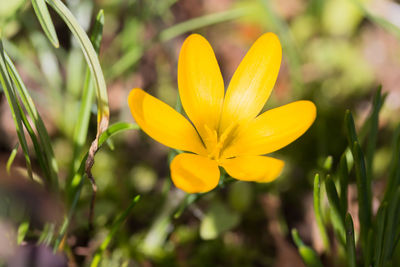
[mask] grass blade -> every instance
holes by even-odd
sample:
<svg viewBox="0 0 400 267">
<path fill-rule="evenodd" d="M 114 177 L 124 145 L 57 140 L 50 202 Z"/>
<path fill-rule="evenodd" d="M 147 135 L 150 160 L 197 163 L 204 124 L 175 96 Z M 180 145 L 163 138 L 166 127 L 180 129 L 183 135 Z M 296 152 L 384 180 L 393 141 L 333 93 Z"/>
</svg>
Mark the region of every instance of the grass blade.
<svg viewBox="0 0 400 267">
<path fill-rule="evenodd" d="M 383 265 L 392 259 L 392 257 L 395 247 L 396 241 L 396 230 L 398 226 L 400 217 L 399 211 L 400 207 L 400 188 L 397 188 L 395 193 L 393 197 L 389 203 L 387 213 L 387 223 L 385 229 L 384 237 L 383 256 L 382 254 Z"/>
<path fill-rule="evenodd" d="M 303 260 L 306 266 L 311 267 L 323 267 L 323 266 L 315 251 L 311 248 L 310 247 L 305 245 L 301 239 L 296 229 L 292 229 L 292 237 L 295 243 L 298 248 L 299 253 Z"/>
<path fill-rule="evenodd" d="M 140 195 L 137 195 L 131 202 L 127 209 L 121 214 L 117 217 L 112 226 L 110 231 L 98 249 L 93 258 L 92 262 L 90 266 L 93 267 L 97 267 L 100 262 L 102 256 L 107 247 L 117 231 L 128 216 L 131 212 L 132 209 L 140 199 Z"/>
<path fill-rule="evenodd" d="M 353 153 L 355 165 L 356 179 L 357 183 L 358 199 L 359 211 L 359 215 L 361 234 L 360 234 L 363 247 L 364 251 L 367 246 L 368 232 L 371 226 L 371 200 L 372 196 L 371 189 L 371 180 L 367 179 L 364 158 L 361 148 L 358 142 L 355 142 L 353 146 Z"/>
<path fill-rule="evenodd" d="M 372 215 L 371 206 L 372 193 L 371 190 L 371 179 L 368 178 L 366 169 L 364 156 L 359 144 L 354 122 L 351 112 L 347 110 L 345 116 L 345 121 L 348 143 L 353 155 L 355 168 L 358 195 L 359 215 L 360 224 L 361 232 L 361 244 L 365 254 L 367 246 L 368 233 L 371 226 L 371 213 Z"/>
<path fill-rule="evenodd" d="M 346 229 L 346 244 L 347 258 L 348 266 L 351 267 L 356 267 L 356 258 L 355 239 L 353 221 L 351 216 L 348 212 L 346 215 L 345 221 Z"/>
<path fill-rule="evenodd" d="M 17 143 L 13 149 L 6 164 L 6 171 L 9 175 L 10 173 L 11 167 L 14 160 L 18 151 L 19 143 Z"/>
<path fill-rule="evenodd" d="M 43 30 L 50 41 L 53 45 L 54 47 L 58 48 L 59 46 L 59 41 L 52 21 L 48 10 L 46 5 L 45 0 L 32 0 L 31 2 L 37 17 Z"/>
<path fill-rule="evenodd" d="M 387 206 L 388 206 L 387 202 L 384 202 L 379 209 L 376 218 L 377 222 L 376 223 L 376 238 L 375 242 L 374 261 L 374 267 L 376 267 L 381 266 L 381 262 L 383 249 L 384 235 L 386 222 L 387 210 Z"/>
<path fill-rule="evenodd" d="M 22 108 L 19 103 L 18 101 L 17 104 L 20 113 L 23 124 L 29 135 L 33 144 L 34 149 L 40 166 L 43 171 L 44 171 L 45 175 L 45 177 L 49 177 L 49 170 L 47 167 L 45 162 L 43 153 L 40 145 L 33 129 L 28 120 L 23 112 Z M 50 183 L 51 185 L 51 180 Z"/>
<path fill-rule="evenodd" d="M 400 185 L 400 168 L 397 167 L 400 166 L 400 124 L 396 129 L 393 135 L 393 138 L 391 147 L 393 148 L 390 166 L 389 169 L 389 177 L 386 191 L 384 196 L 384 200 L 382 201 L 386 201 L 389 202 L 389 201 L 394 193 L 396 188 Z"/>
<path fill-rule="evenodd" d="M 37 131 L 41 146 L 40 146 L 38 142 L 37 146 L 43 148 L 44 162 L 43 168 L 47 172 L 47 176 L 49 180 L 55 189 L 59 188 L 58 187 L 58 165 L 51 145 L 51 141 L 43 121 L 40 116 L 34 103 L 28 91 L 16 69 L 11 59 L 5 53 L 6 59 L 7 67 L 11 77 L 14 82 L 18 94 L 24 107 L 28 114 L 31 118 L 34 124 Z M 33 139 L 37 138 L 32 130 L 32 132 L 34 137 L 30 134 Z M 36 155 L 40 158 L 42 153 Z"/>
<path fill-rule="evenodd" d="M 339 165 L 339 169 L 338 173 L 340 184 L 340 206 L 343 216 L 347 213 L 348 205 L 348 191 L 349 173 L 347 163 L 346 155 L 342 154 Z"/>
<path fill-rule="evenodd" d="M 76 174 L 77 180 L 74 176 L 73 183 L 75 180 L 78 185 L 75 192 L 73 200 L 69 209 L 68 216 L 64 220 L 56 240 L 54 244 L 53 251 L 58 251 L 60 244 L 66 233 L 70 222 L 74 214 L 81 192 L 84 182 L 85 163 L 89 153 L 86 153 L 82 160 L 78 170 Z M 130 123 L 120 122 L 112 125 L 105 131 L 102 134 L 99 138 L 99 148 L 111 137 L 117 134 L 127 130 L 138 130 L 139 128 L 138 124 Z"/>
<path fill-rule="evenodd" d="M 341 212 L 340 203 L 339 197 L 334 183 L 332 179 L 328 176 L 327 175 L 327 179 L 325 181 L 325 186 L 328 198 L 330 205 L 332 224 L 337 234 L 339 239 L 342 243 L 343 244 L 345 244 L 346 236 L 345 226 L 344 223 L 344 219 Z"/>
<path fill-rule="evenodd" d="M 81 105 L 79 112 L 78 118 L 76 124 L 74 135 L 74 141 L 76 145 L 75 149 L 78 150 L 84 145 L 87 135 L 89 125 L 89 121 L 91 112 L 91 104 L 93 100 L 94 92 L 94 86 L 92 77 L 89 69 L 87 69 L 85 77 L 85 81 L 83 89 Z M 104 22 L 104 11 L 100 10 L 97 16 L 93 27 L 93 31 L 91 35 L 91 39 L 94 49 L 98 53 L 100 49 L 100 43 L 102 39 L 102 34 Z"/>
<path fill-rule="evenodd" d="M 1 83 L 8 103 L 10 108 L 16 129 L 20 145 L 24 154 L 25 159 L 28 173 L 29 177 L 33 179 L 32 172 L 31 161 L 29 155 L 29 151 L 26 139 L 23 130 L 22 121 L 17 102 L 18 100 L 15 94 L 13 85 L 7 69 L 6 62 L 5 53 L 2 40 L 0 38 L 0 83 Z"/>
<path fill-rule="evenodd" d="M 379 113 L 383 105 L 386 96 L 381 94 L 381 87 L 379 87 L 375 95 L 373 102 L 373 108 L 371 114 L 369 118 L 369 130 L 368 141 L 366 151 L 366 158 L 367 176 L 370 180 L 372 176 L 373 161 L 373 158 L 375 150 L 377 138 L 379 123 Z"/>
<path fill-rule="evenodd" d="M 330 249 L 329 239 L 327 233 L 323 220 L 322 216 L 321 203 L 321 198 L 320 187 L 321 187 L 319 174 L 316 174 L 314 179 L 313 200 L 314 212 L 318 228 L 321 238 L 322 239 L 325 251 L 329 251 Z"/>
<path fill-rule="evenodd" d="M 59 0 L 46 0 L 49 5 L 57 12 L 67 25 L 80 44 L 84 53 L 85 58 L 91 71 L 96 86 L 98 114 L 98 122 L 97 137 L 99 137 L 102 132 L 107 129 L 109 122 L 109 111 L 107 90 L 106 85 L 101 67 L 99 61 L 97 54 L 90 40 L 87 35 L 83 29 L 79 24 L 73 15 L 65 5 Z"/>
<path fill-rule="evenodd" d="M 230 10 L 212 14 L 207 15 L 196 18 L 191 19 L 181 23 L 175 25 L 162 31 L 159 36 L 159 40 L 163 42 L 167 41 L 175 37 L 190 31 L 200 28 L 239 18 L 249 14 L 251 10 L 248 8 L 237 8 Z"/>
<path fill-rule="evenodd" d="M 84 87 L 83 88 L 82 98 L 77 121 L 75 126 L 73 140 L 74 142 L 72 174 L 70 177 L 75 174 L 79 166 L 81 150 L 85 143 L 89 126 L 89 122 L 91 113 L 91 105 L 93 101 L 94 93 L 94 88 L 93 79 L 90 72 L 90 68 L 86 70 Z M 96 52 L 98 53 L 100 49 L 100 45 L 102 38 L 102 34 L 104 22 L 104 11 L 100 10 L 96 18 L 91 36 L 91 41 Z M 70 182 L 71 181 L 67 182 L 67 186 L 70 186 Z"/>
<path fill-rule="evenodd" d="M 17 244 L 20 245 L 23 241 L 29 229 L 29 221 L 25 221 L 21 223 L 18 228 L 17 240 Z"/>
<path fill-rule="evenodd" d="M 354 120 L 352 115 L 350 111 L 348 110 L 346 110 L 345 115 L 345 125 L 348 142 L 350 149 L 353 150 L 353 146 L 354 142 L 358 142 L 357 134 L 356 132 Z"/>
</svg>

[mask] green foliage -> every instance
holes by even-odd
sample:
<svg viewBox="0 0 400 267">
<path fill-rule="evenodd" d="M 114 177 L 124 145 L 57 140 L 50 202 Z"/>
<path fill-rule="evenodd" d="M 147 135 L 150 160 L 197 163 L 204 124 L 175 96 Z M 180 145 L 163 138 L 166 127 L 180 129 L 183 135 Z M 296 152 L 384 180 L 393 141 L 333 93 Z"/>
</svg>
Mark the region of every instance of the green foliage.
<svg viewBox="0 0 400 267">
<path fill-rule="evenodd" d="M 378 116 L 385 98 L 379 87 L 373 101 L 373 107 L 369 117 L 362 128 L 369 129 L 366 137 L 365 135 L 367 155 L 365 158 L 361 147 L 352 115 L 348 110 L 345 116 L 345 125 L 349 147 L 354 159 L 354 172 L 350 172 L 345 152 L 343 153 L 338 166 L 336 183 L 339 184 L 340 194 L 338 192 L 334 181 L 328 174 L 324 182 L 326 189 L 326 194 L 329 201 L 328 208 L 320 205 L 320 184 L 319 175 L 315 175 L 314 188 L 314 208 L 320 232 L 324 235 L 326 226 L 321 217 L 321 212 L 330 213 L 330 222 L 334 228 L 335 238 L 340 241 L 339 245 L 344 251 L 348 266 L 393 266 L 393 258 L 400 235 L 400 218 L 399 214 L 400 202 L 400 186 L 391 179 L 387 186 L 386 193 L 375 217 L 372 211 L 372 168 L 376 146 L 378 131 Z M 357 243 L 354 228 L 352 216 L 348 212 L 348 188 L 351 184 L 351 177 L 355 177 L 358 199 L 358 217 L 360 228 L 359 239 Z M 394 150 L 391 169 L 388 177 L 393 177 L 392 171 L 399 168 L 392 165 L 398 163 L 398 134 L 396 131 L 393 146 Z M 357 255 L 356 246 L 360 246 L 361 257 Z M 313 263 L 307 262 L 303 255 L 304 262 L 309 266 L 314 266 Z M 327 252 L 332 253 L 328 247 Z M 300 241 L 295 240 L 296 244 Z"/>
<path fill-rule="evenodd" d="M 369 117 L 361 124 L 371 89 L 387 77 L 377 70 L 383 65 L 366 58 L 378 48 L 387 59 L 393 57 L 384 45 L 397 49 L 387 34 L 399 38 L 399 29 L 386 13 L 377 13 L 364 1 L 355 0 L 303 1 L 301 6 L 290 6 L 282 1 L 253 0 L 215 1 L 120 1 L 10 0 L 0 4 L 0 99 L 9 107 L 17 137 L 12 138 L 4 125 L 2 112 L 0 134 L 5 136 L 0 144 L 5 171 L 12 181 L 0 179 L 0 248 L 2 244 L 3 221 L 12 225 L 12 246 L 43 245 L 63 254 L 70 262 L 80 266 L 276 266 L 296 249 L 306 266 L 398 266 L 400 257 L 398 242 L 400 236 L 400 125 L 392 132 L 390 109 L 383 108 L 388 88 L 378 88 L 374 94 Z M 153 94 L 167 98 L 172 105 L 176 99 L 176 110 L 185 115 L 176 90 L 176 64 L 179 48 L 186 34 L 197 32 L 207 37 L 215 49 L 225 81 L 229 81 L 235 66 L 249 46 L 261 33 L 275 31 L 283 44 L 283 63 L 276 89 L 268 104 L 268 108 L 301 99 L 310 99 L 318 105 L 318 117 L 312 129 L 299 140 L 278 153 L 285 159 L 286 166 L 281 178 L 270 184 L 236 182 L 223 172 L 218 190 L 207 194 L 183 194 L 172 186 L 167 165 L 179 151 L 167 151 L 138 133 L 138 125 L 131 123 L 125 97 L 132 87 L 142 86 Z M 87 177 L 86 162 L 93 139 L 101 151 L 94 160 L 93 173 L 98 184 L 93 227 L 88 227 L 88 216 L 92 193 Z M 315 214 L 316 230 L 308 219 L 310 209 Z M 396 66 L 387 65 L 388 78 Z M 26 192 L 17 186 L 28 181 Z M 346 135 L 341 133 L 343 114 Z M 36 186 L 44 190 L 35 196 Z M 323 245 L 315 241 L 315 232 Z M 307 200 L 312 191 L 313 203 Z M 288 243 L 291 233 L 294 244 Z M 200 2 L 208 4 L 199 8 Z M 295 226 L 298 230 L 287 230 Z"/>
</svg>

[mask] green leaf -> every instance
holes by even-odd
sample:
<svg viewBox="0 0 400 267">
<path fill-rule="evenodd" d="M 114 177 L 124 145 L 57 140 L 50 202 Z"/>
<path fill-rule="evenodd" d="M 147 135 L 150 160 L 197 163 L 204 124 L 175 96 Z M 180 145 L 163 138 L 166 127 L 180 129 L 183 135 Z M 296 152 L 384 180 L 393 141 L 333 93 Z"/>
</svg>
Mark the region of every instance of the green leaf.
<svg viewBox="0 0 400 267">
<path fill-rule="evenodd" d="M 92 76 L 89 69 L 87 69 L 85 79 L 82 96 L 81 105 L 79 112 L 78 118 L 76 124 L 74 135 L 74 141 L 76 145 L 75 149 L 79 151 L 84 144 L 86 139 L 89 125 L 89 121 L 91 112 L 91 105 L 93 100 L 94 92 L 94 86 Z M 104 23 L 104 11 L 100 10 L 97 16 L 93 27 L 93 31 L 91 35 L 91 40 L 93 44 L 94 50 L 98 53 L 100 49 L 100 45 L 102 38 L 102 34 Z"/>
<path fill-rule="evenodd" d="M 18 101 L 17 104 L 21 117 L 23 124 L 29 135 L 32 141 L 33 145 L 39 164 L 41 168 L 44 172 L 47 179 L 49 176 L 49 170 L 46 165 L 43 152 L 33 129 L 28 120 L 23 112 L 22 108 L 19 103 Z M 49 182 L 50 182 L 51 185 L 51 179 Z"/>
<path fill-rule="evenodd" d="M 111 137 L 121 132 L 128 130 L 136 130 L 140 129 L 138 125 L 135 123 L 118 122 L 108 127 L 106 131 L 103 132 L 99 139 L 99 147 L 104 144 L 104 142 L 108 140 Z"/>
<path fill-rule="evenodd" d="M 324 245 L 324 249 L 327 251 L 331 250 L 330 249 L 329 239 L 327 233 L 323 220 L 322 215 L 321 203 L 321 199 L 320 186 L 321 188 L 320 178 L 319 174 L 316 174 L 314 180 L 313 201 L 314 211 L 318 228 L 320 235 Z"/>
<path fill-rule="evenodd" d="M 387 209 L 388 203 L 384 202 L 379 209 L 376 218 L 376 238 L 375 242 L 374 261 L 374 267 L 376 267 L 381 266 L 381 262 L 383 249 L 383 245 L 385 229 L 386 221 Z"/>
<path fill-rule="evenodd" d="M 348 266 L 351 267 L 356 267 L 356 255 L 355 242 L 355 238 L 353 222 L 351 215 L 347 212 L 345 220 L 346 230 L 346 244 L 347 258 Z"/>
<path fill-rule="evenodd" d="M 123 223 L 131 212 L 133 208 L 140 199 L 140 195 L 138 195 L 134 198 L 133 198 L 130 204 L 127 209 L 124 210 L 124 212 L 117 216 L 115 220 L 112 225 L 111 230 L 101 244 L 94 256 L 90 266 L 93 267 L 97 267 L 100 262 L 101 259 L 104 252 L 107 248 L 112 239 Z"/>
<path fill-rule="evenodd" d="M 339 196 L 338 195 L 335 184 L 332 179 L 328 176 L 327 177 L 325 181 L 325 186 L 330 206 L 331 216 L 333 226 L 338 236 L 339 241 L 341 241 L 343 245 L 344 244 L 346 239 L 346 234 L 343 216 L 341 212 Z"/>
<path fill-rule="evenodd" d="M 11 166 L 16 156 L 18 150 L 19 144 L 18 142 L 13 149 L 10 155 L 8 161 L 7 159 L 6 170 L 9 175 L 10 174 Z"/>
<path fill-rule="evenodd" d="M 227 21 L 236 19 L 244 16 L 250 14 L 250 10 L 247 8 L 236 8 L 238 9 L 233 9 L 226 11 L 221 12 L 207 15 L 200 17 L 188 20 L 184 22 L 175 25 L 162 31 L 159 36 L 159 39 L 163 42 L 167 41 L 187 32 L 195 30 L 200 28 Z"/>
<path fill-rule="evenodd" d="M 342 154 L 339 165 L 339 169 L 338 173 L 340 184 L 340 205 L 343 216 L 347 213 L 348 203 L 348 195 L 347 197 L 349 178 L 349 171 L 348 171 L 346 155 Z"/>
<path fill-rule="evenodd" d="M 37 242 L 37 244 L 43 244 L 46 246 L 50 245 L 51 242 L 53 238 L 55 230 L 55 224 L 53 223 L 46 223 Z"/>
<path fill-rule="evenodd" d="M 303 260 L 306 266 L 311 267 L 323 267 L 323 266 L 317 254 L 313 249 L 308 246 L 305 245 L 301 239 L 296 229 L 292 229 L 292 237 L 295 243 L 298 248 L 299 253 Z"/>
<path fill-rule="evenodd" d="M 364 254 L 364 266 L 371 266 L 371 262 L 373 258 L 374 242 L 373 244 L 374 234 L 374 229 L 371 227 L 368 232 L 366 246 Z"/>
<path fill-rule="evenodd" d="M 11 59 L 5 53 L 7 68 L 12 79 L 14 83 L 23 106 L 32 120 L 35 126 L 40 143 L 38 142 L 35 134 L 33 130 L 29 130 L 30 124 L 24 116 L 23 112 L 21 110 L 21 115 L 24 123 L 29 133 L 34 144 L 35 149 L 37 157 L 41 161 L 41 167 L 45 172 L 47 177 L 54 189 L 58 189 L 58 167 L 51 144 L 51 141 L 42 119 L 29 93 L 13 63 Z"/>
<path fill-rule="evenodd" d="M 31 2 L 37 17 L 46 35 L 54 47 L 58 48 L 59 46 L 59 42 L 53 23 L 46 5 L 45 0 L 32 0 Z"/>
<path fill-rule="evenodd" d="M 0 82 L 2 85 L 7 101 L 9 105 L 14 122 L 16 129 L 20 145 L 24 154 L 26 164 L 29 177 L 33 179 L 31 163 L 28 146 L 23 130 L 21 114 L 19 110 L 17 102 L 18 100 L 15 94 L 14 88 L 7 68 L 5 52 L 4 49 L 2 39 L 0 39 Z"/>
<path fill-rule="evenodd" d="M 84 53 L 85 58 L 88 64 L 93 76 L 94 81 L 96 86 L 98 114 L 98 123 L 97 136 L 99 136 L 107 127 L 109 123 L 109 114 L 108 97 L 106 85 L 101 67 L 99 61 L 97 54 L 91 42 L 85 32 L 79 24 L 73 15 L 65 5 L 59 0 L 46 0 L 49 5 L 57 12 L 67 25 L 80 44 Z"/>
<path fill-rule="evenodd" d="M 24 221 L 26 222 L 21 223 L 18 228 L 17 243 L 19 246 L 22 243 L 29 229 L 29 221 Z"/>
<path fill-rule="evenodd" d="M 328 156 L 325 160 L 323 164 L 323 169 L 326 171 L 330 171 L 332 167 L 333 162 L 333 158 L 332 156 Z"/>
<path fill-rule="evenodd" d="M 384 201 L 388 202 L 392 197 L 396 189 L 400 184 L 400 167 L 399 169 L 400 163 L 400 126 L 399 124 L 393 135 L 392 144 L 391 142 L 392 152 L 391 162 L 389 168 L 389 177 L 383 202 Z"/>
<path fill-rule="evenodd" d="M 369 124 L 369 130 L 368 141 L 366 151 L 366 157 L 367 177 L 371 178 L 372 176 L 373 158 L 375 151 L 376 144 L 379 124 L 379 113 L 383 105 L 386 95 L 382 96 L 381 91 L 381 86 L 380 86 L 377 91 L 374 98 L 373 102 L 373 106 L 371 114 L 368 120 Z"/>
<path fill-rule="evenodd" d="M 388 205 L 387 216 L 387 223 L 385 229 L 384 237 L 383 256 L 383 264 L 385 264 L 392 259 L 394 250 L 397 243 L 397 235 L 398 237 L 397 229 L 399 225 L 400 221 L 400 187 L 398 187 L 393 197 L 390 201 Z"/>
<path fill-rule="evenodd" d="M 360 234 L 363 249 L 366 249 L 368 236 L 368 232 L 371 226 L 371 213 L 372 215 L 371 206 L 372 195 L 371 190 L 371 180 L 367 179 L 364 158 L 361 148 L 358 142 L 355 142 L 353 146 L 353 153 L 355 165 L 355 169 L 357 185 L 358 200 L 359 208 L 359 216 L 361 232 Z"/>
<path fill-rule="evenodd" d="M 85 80 L 78 117 L 74 131 L 73 142 L 74 140 L 73 156 L 72 169 L 73 171 L 70 175 L 67 182 L 68 191 L 73 191 L 71 185 L 71 181 L 76 172 L 79 167 L 80 161 L 80 156 L 87 137 L 91 112 L 91 107 L 95 91 L 94 89 L 93 79 L 89 69 L 87 69 L 86 72 Z M 102 34 L 104 23 L 104 14 L 103 10 L 100 10 L 96 18 L 91 36 L 91 41 L 96 52 L 98 53 L 100 49 L 100 45 L 102 38 Z"/>
<path fill-rule="evenodd" d="M 88 152 L 82 159 L 78 170 L 76 174 L 77 180 L 77 184 L 80 186 L 77 186 L 70 208 L 68 215 L 64 220 L 52 250 L 56 252 L 68 228 L 70 222 L 75 212 L 76 207 L 79 199 L 84 182 L 85 163 L 88 156 Z M 102 134 L 99 138 L 99 148 L 111 137 L 126 130 L 139 129 L 139 126 L 136 124 L 121 122 L 112 125 L 105 131 Z"/>
<path fill-rule="evenodd" d="M 350 111 L 348 110 L 346 110 L 345 117 L 345 124 L 347 137 L 349 146 L 352 151 L 354 142 L 358 142 L 357 134 L 356 131 L 353 117 Z"/>
</svg>

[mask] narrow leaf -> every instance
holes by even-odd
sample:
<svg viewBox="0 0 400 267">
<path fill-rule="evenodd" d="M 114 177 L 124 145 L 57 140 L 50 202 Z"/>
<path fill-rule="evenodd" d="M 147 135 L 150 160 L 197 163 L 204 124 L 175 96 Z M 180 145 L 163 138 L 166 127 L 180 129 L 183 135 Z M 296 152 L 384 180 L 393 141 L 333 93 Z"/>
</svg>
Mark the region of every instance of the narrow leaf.
<svg viewBox="0 0 400 267">
<path fill-rule="evenodd" d="M 346 215 L 345 221 L 346 229 L 346 244 L 347 258 L 348 266 L 351 267 L 356 267 L 356 256 L 355 243 L 355 239 L 353 221 L 351 216 L 348 212 Z"/>
<path fill-rule="evenodd" d="M 24 221 L 26 222 L 21 223 L 18 228 L 17 244 L 20 245 L 23 241 L 29 229 L 29 221 Z"/>
<path fill-rule="evenodd" d="M 368 236 L 368 232 L 371 226 L 371 201 L 372 197 L 371 188 L 371 180 L 367 179 L 364 158 L 360 145 L 356 141 L 353 146 L 353 153 L 355 165 L 356 178 L 357 184 L 358 199 L 359 209 L 359 216 L 361 232 L 361 241 L 364 249 L 366 249 L 366 244 Z"/>
<path fill-rule="evenodd" d="M 14 160 L 16 156 L 18 150 L 19 144 L 18 142 L 13 149 L 10 155 L 8 161 L 7 159 L 6 170 L 9 175 L 10 173 L 11 167 Z"/>
<path fill-rule="evenodd" d="M 384 197 L 384 201 L 389 201 L 394 193 L 396 188 L 400 185 L 400 168 L 397 166 L 400 166 L 400 125 L 399 125 L 394 132 L 391 146 L 393 150 L 392 151 L 391 162 L 389 168 L 389 177 Z"/>
<path fill-rule="evenodd" d="M 311 267 L 321 267 L 323 266 L 316 252 L 311 248 L 310 247 L 305 245 L 301 239 L 296 229 L 292 229 L 292 237 L 295 243 L 298 248 L 299 253 L 303 260 L 306 266 Z"/>
<path fill-rule="evenodd" d="M 377 91 L 374 98 L 373 102 L 373 106 L 371 114 L 368 120 L 369 122 L 369 130 L 368 141 L 366 151 L 366 157 L 367 177 L 372 178 L 373 158 L 375 151 L 376 143 L 377 139 L 379 123 L 379 113 L 383 105 L 386 96 L 382 96 L 381 91 L 381 86 L 380 86 Z"/>
<path fill-rule="evenodd" d="M 345 125 L 348 142 L 350 148 L 352 151 L 354 142 L 358 142 L 358 140 L 356 132 L 354 120 L 352 115 L 350 111 L 348 110 L 346 110 L 345 117 Z"/>
<path fill-rule="evenodd" d="M 192 31 L 203 27 L 208 26 L 226 21 L 233 20 L 244 16 L 251 13 L 248 8 L 239 8 L 217 13 L 211 14 L 196 18 L 191 19 L 173 26 L 164 30 L 160 34 L 159 39 L 163 42 L 167 41 L 175 37 L 185 33 L 189 31 Z"/>
<path fill-rule="evenodd" d="M 46 0 L 51 7 L 57 12 L 67 25 L 80 44 L 84 53 L 85 58 L 88 64 L 93 76 L 95 83 L 96 87 L 98 111 L 98 121 L 97 138 L 105 130 L 106 130 L 109 123 L 109 111 L 107 90 L 106 85 L 101 67 L 99 61 L 97 54 L 91 42 L 83 29 L 79 24 L 76 19 L 66 6 L 59 0 Z"/>
<path fill-rule="evenodd" d="M 43 167 L 47 174 L 47 177 L 55 189 L 59 188 L 58 187 L 58 165 L 51 145 L 51 141 L 42 119 L 29 93 L 13 63 L 11 59 L 5 53 L 7 66 L 10 75 L 15 85 L 18 94 L 21 100 L 23 106 L 32 120 L 38 133 L 38 137 L 40 141 L 40 146 L 38 141 L 36 146 L 41 148 L 44 156 L 43 162 Z M 43 156 L 37 153 L 36 153 L 39 158 Z M 35 135 L 32 130 L 33 136 Z M 35 150 L 38 152 L 38 149 Z M 21 114 L 22 116 L 25 114 Z"/>
<path fill-rule="evenodd" d="M 321 202 L 321 198 L 320 187 L 321 187 L 319 174 L 316 174 L 314 180 L 313 201 L 314 208 L 314 212 L 318 228 L 321 238 L 323 242 L 325 251 L 329 251 L 330 247 L 329 240 L 322 216 Z"/>
<path fill-rule="evenodd" d="M 332 179 L 328 176 L 327 177 L 325 181 L 325 186 L 330 206 L 331 216 L 333 226 L 338 236 L 339 241 L 341 241 L 343 245 L 344 243 L 345 245 L 346 235 L 345 230 L 344 219 L 341 212 L 340 206 L 340 202 L 338 194 L 334 183 Z"/>
<path fill-rule="evenodd" d="M 77 183 L 80 186 L 77 186 L 72 203 L 69 210 L 68 215 L 64 220 L 56 240 L 54 244 L 53 251 L 58 251 L 61 242 L 65 235 L 68 228 L 70 222 L 75 212 L 76 207 L 80 197 L 81 192 L 84 182 L 85 163 L 89 153 L 86 153 L 82 160 L 76 175 L 79 179 Z M 127 130 L 139 129 L 139 126 L 136 124 L 120 122 L 112 125 L 105 131 L 102 134 L 99 139 L 99 148 L 111 137 L 117 134 Z"/>
<path fill-rule="evenodd" d="M 140 199 L 140 197 L 138 194 L 131 202 L 127 209 L 121 214 L 117 217 L 113 224 L 111 228 L 111 230 L 101 244 L 94 256 L 90 266 L 93 267 L 97 267 L 100 262 L 102 256 L 117 231 L 121 226 L 131 212 L 133 208 Z"/>
<path fill-rule="evenodd" d="M 340 184 L 340 205 L 343 216 L 347 213 L 348 203 L 348 198 L 347 194 L 348 194 L 349 173 L 347 165 L 347 161 L 346 156 L 345 154 L 342 154 L 339 165 L 339 169 L 338 173 Z"/>
<path fill-rule="evenodd" d="M 400 218 L 400 188 L 397 188 L 395 193 L 388 206 L 387 223 L 385 229 L 384 239 L 383 256 L 383 264 L 385 264 L 392 259 L 392 258 L 396 243 L 396 230 L 398 226 Z"/>
<path fill-rule="evenodd" d="M 386 221 L 387 208 L 388 204 L 387 202 L 384 202 L 379 209 L 376 218 L 377 222 L 376 223 L 376 238 L 375 242 L 374 261 L 374 267 L 376 267 L 381 266 L 381 262 L 383 249 L 384 236 Z"/>
<path fill-rule="evenodd" d="M 2 40 L 0 38 L 0 82 L 4 90 L 5 95 L 11 111 L 19 141 L 25 158 L 28 174 L 32 179 L 32 170 L 28 147 L 23 130 L 22 121 L 17 102 L 18 100 L 15 94 L 13 85 L 7 69 L 6 62 L 5 53 Z"/>
<path fill-rule="evenodd" d="M 78 167 L 79 167 L 81 150 L 85 143 L 89 126 L 90 117 L 91 113 L 91 107 L 95 91 L 93 80 L 91 73 L 89 67 L 86 71 L 85 79 L 82 96 L 78 117 L 74 131 L 74 135 L 73 138 L 74 142 L 73 161 L 72 172 L 66 186 L 71 187 L 71 180 L 73 176 L 76 172 Z M 102 33 L 104 22 L 104 14 L 103 10 L 100 10 L 96 18 L 91 36 L 91 41 L 96 52 L 98 53 L 100 49 L 100 45 L 102 38 Z M 68 191 L 72 190 L 69 187 Z"/>
<path fill-rule="evenodd" d="M 41 25 L 43 30 L 50 41 L 53 45 L 54 47 L 58 48 L 59 46 L 59 42 L 53 23 L 46 5 L 45 0 L 32 0 L 31 2 L 37 17 Z"/>
</svg>

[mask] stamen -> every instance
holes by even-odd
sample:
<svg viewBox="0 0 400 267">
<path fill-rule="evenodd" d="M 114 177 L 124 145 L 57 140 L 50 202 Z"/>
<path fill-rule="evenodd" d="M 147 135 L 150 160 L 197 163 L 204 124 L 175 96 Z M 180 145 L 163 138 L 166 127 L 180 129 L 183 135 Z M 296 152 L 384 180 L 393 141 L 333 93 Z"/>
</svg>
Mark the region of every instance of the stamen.
<svg viewBox="0 0 400 267">
<path fill-rule="evenodd" d="M 223 135 L 218 136 L 218 134 L 216 130 L 211 130 L 206 124 L 204 127 L 207 133 L 207 138 L 205 141 L 209 158 L 218 161 L 221 155 L 222 149 L 223 151 L 225 141 L 226 141 L 232 132 L 234 128 L 235 124 L 233 123 L 221 134 Z"/>
</svg>

